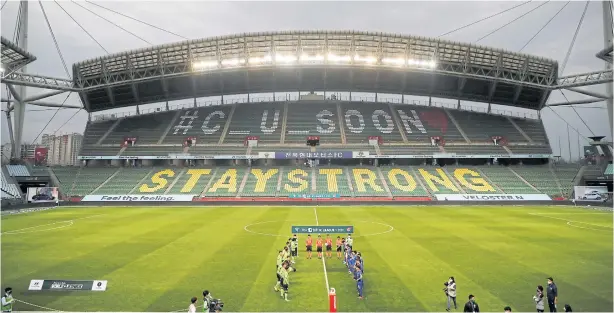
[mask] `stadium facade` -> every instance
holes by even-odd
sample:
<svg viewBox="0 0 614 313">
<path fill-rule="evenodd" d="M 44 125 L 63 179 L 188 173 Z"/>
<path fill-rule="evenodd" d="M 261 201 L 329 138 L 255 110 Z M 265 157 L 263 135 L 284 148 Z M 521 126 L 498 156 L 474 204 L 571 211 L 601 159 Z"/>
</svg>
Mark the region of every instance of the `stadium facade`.
<svg viewBox="0 0 614 313">
<path fill-rule="evenodd" d="M 306 31 L 245 34 L 188 41 L 115 54 L 73 64 L 73 84 L 55 80 L 56 89 L 77 91 L 90 115 L 79 156 L 81 168 L 52 168 L 47 172 L 50 182 L 60 187 L 61 195 L 67 199 L 91 201 L 116 201 L 122 197 L 156 195 L 165 199 L 208 200 L 219 198 L 347 198 L 368 197 L 422 201 L 427 199 L 448 200 L 463 195 L 464 199 L 498 199 L 539 200 L 571 197 L 573 186 L 582 182 L 584 167 L 551 165 L 552 151 L 539 112 L 544 106 L 551 91 L 565 84 L 571 87 L 584 84 L 590 79 L 611 80 L 611 74 L 582 79 L 558 78 L 558 64 L 553 60 L 474 45 L 420 37 L 350 31 Z M 611 147 L 596 140 L 592 143 L 599 148 L 600 162 L 590 165 L 602 173 L 612 155 Z M 534 110 L 534 114 L 515 115 L 493 109 L 492 104 Z M 103 111 L 136 105 L 136 115 L 98 114 Z M 465 110 L 460 101 L 475 101 L 489 104 L 481 111 Z M 147 113 L 139 111 L 142 104 L 166 102 L 166 107 Z M 168 106 L 169 101 L 194 98 L 193 105 L 173 109 Z M 202 105 L 196 98 L 220 96 L 222 100 L 212 105 Z M 457 106 L 439 106 L 432 98 L 456 99 Z M 225 101 L 223 96 L 247 94 L 247 101 L 235 102 Z M 373 99 L 357 101 L 351 93 L 373 93 Z M 303 93 L 297 100 L 275 95 L 289 92 Z M 409 101 L 404 95 L 428 96 L 425 102 Z M 269 99 L 249 98 L 253 93 L 274 93 Z M 381 93 L 400 95 L 392 100 L 382 98 Z M 92 120 L 91 112 L 100 115 Z"/>
</svg>

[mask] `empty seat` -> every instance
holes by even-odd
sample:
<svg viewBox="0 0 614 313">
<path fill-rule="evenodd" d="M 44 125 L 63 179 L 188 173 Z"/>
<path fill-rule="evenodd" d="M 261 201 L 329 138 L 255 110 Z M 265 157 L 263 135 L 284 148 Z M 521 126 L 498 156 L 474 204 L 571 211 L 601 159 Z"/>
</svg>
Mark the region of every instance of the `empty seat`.
<svg viewBox="0 0 614 313">
<path fill-rule="evenodd" d="M 400 104 L 393 106 L 403 126 L 403 130 L 409 142 L 414 142 L 431 143 L 431 137 L 442 137 L 447 142 L 466 142 L 457 128 L 451 121 L 446 113 L 442 108 L 419 106 L 417 105 Z"/>
<path fill-rule="evenodd" d="M 221 136 L 232 107 L 227 106 L 218 106 L 204 107 L 182 110 L 178 118 L 174 122 L 162 143 L 175 144 L 183 144 L 188 137 L 196 137 L 196 143 L 199 144 L 205 143 L 210 144 L 217 144 Z"/>
<path fill-rule="evenodd" d="M 345 134 L 347 143 L 359 143 L 367 145 L 369 136 L 382 136 L 385 142 L 403 142 L 400 131 L 397 126 L 388 105 L 383 103 L 354 103 L 350 104 L 341 104 L 342 118 L 344 125 Z"/>
<path fill-rule="evenodd" d="M 132 116 L 122 119 L 119 123 L 103 141 L 101 144 L 121 144 L 126 137 L 136 137 L 136 144 L 156 144 L 168 127 L 177 112 L 163 112 L 160 113 Z"/>
<path fill-rule="evenodd" d="M 466 135 L 472 142 L 492 142 L 492 136 L 504 136 L 509 143 L 520 142 L 527 142 L 527 141 L 508 119 L 507 117 L 482 113 L 457 110 L 448 110 L 450 112 Z"/>
<path fill-rule="evenodd" d="M 17 177 L 21 177 L 30 176 L 30 174 L 26 166 L 24 165 L 6 165 L 7 169 L 10 176 Z"/>
<path fill-rule="evenodd" d="M 286 123 L 286 128 L 285 143 L 296 143 L 305 144 L 307 136 L 320 136 L 320 143 L 328 143 L 341 144 L 341 140 L 339 120 L 336 104 L 331 102 L 313 101 L 288 102 L 288 111 Z"/>
<path fill-rule="evenodd" d="M 259 143 L 280 143 L 282 130 L 282 121 L 284 114 L 284 107 L 283 103 L 247 103 L 245 104 L 237 104 L 236 108 L 229 126 L 228 131 L 224 139 L 224 143 L 237 144 L 242 144 L 245 140 L 246 136 L 259 136 Z"/>
</svg>

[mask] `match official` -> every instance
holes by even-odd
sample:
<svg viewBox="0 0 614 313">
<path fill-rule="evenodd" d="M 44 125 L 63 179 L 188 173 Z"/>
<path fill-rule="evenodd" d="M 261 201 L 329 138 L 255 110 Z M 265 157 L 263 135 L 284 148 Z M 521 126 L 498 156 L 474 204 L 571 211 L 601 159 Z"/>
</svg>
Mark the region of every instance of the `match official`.
<svg viewBox="0 0 614 313">
<path fill-rule="evenodd" d="M 547 281 L 548 285 L 547 290 L 547 299 L 550 312 L 557 312 L 557 308 L 556 306 L 558 302 L 558 289 L 555 283 L 554 282 L 552 277 L 549 277 Z"/>
</svg>

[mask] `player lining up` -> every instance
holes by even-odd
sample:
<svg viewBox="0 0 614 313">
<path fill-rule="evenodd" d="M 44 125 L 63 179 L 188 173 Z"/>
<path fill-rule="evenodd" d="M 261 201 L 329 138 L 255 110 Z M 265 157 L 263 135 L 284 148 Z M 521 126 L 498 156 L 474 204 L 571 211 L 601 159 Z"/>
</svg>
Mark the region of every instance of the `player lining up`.
<svg viewBox="0 0 614 313">
<path fill-rule="evenodd" d="M 336 245 L 337 259 L 341 260 L 342 258 L 342 246 L 343 242 L 340 236 L 338 236 L 336 241 Z"/>
<path fill-rule="evenodd" d="M 325 241 L 326 249 L 326 257 L 330 259 L 332 256 L 332 239 L 328 233 Z"/>
<path fill-rule="evenodd" d="M 349 233 L 347 239 L 341 241 L 345 248 L 344 255 L 344 264 L 348 266 L 348 271 L 353 277 L 356 282 L 357 290 L 359 299 L 363 299 L 364 283 L 363 277 L 364 269 L 364 261 L 360 252 L 353 250 L 353 240 Z"/>
<path fill-rule="evenodd" d="M 313 239 L 312 239 L 311 235 L 308 235 L 306 241 L 306 245 L 307 259 L 311 259 L 312 257 L 312 243 Z"/>
<path fill-rule="evenodd" d="M 323 242 L 323 238 L 322 240 L 321 235 L 318 235 L 318 240 L 317 238 L 316 243 L 317 249 L 318 259 L 322 259 Z"/>
</svg>

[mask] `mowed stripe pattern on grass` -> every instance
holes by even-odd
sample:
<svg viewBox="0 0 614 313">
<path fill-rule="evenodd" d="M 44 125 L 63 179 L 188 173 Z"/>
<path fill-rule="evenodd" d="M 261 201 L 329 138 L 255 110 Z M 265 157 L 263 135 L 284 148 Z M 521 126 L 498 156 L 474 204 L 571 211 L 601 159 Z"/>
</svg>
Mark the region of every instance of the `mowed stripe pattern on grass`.
<svg viewBox="0 0 614 313">
<path fill-rule="evenodd" d="M 73 220 L 73 225 L 62 229 L 2 236 L 2 286 L 13 286 L 16 297 L 32 303 L 60 310 L 113 311 L 172 311 L 187 308 L 189 298 L 207 289 L 226 302 L 226 311 L 328 311 L 328 302 L 322 260 L 305 260 L 303 235 L 299 236 L 298 271 L 290 276 L 290 302 L 283 301 L 273 290 L 275 257 L 290 235 L 290 226 L 316 224 L 313 207 L 131 208 L 58 209 L 2 218 L 2 232 Z M 546 276 L 554 276 L 559 287 L 560 303 L 570 303 L 576 311 L 612 311 L 612 214 L 572 208 L 537 207 L 389 207 L 360 206 L 356 207 L 317 207 L 319 225 L 355 225 L 355 248 L 364 254 L 366 300 L 357 300 L 355 283 L 342 263 L 334 257 L 325 261 L 330 285 L 337 289 L 339 311 L 445 311 L 443 283 L 449 276 L 455 276 L 458 286 L 459 312 L 469 293 L 475 294 L 483 311 L 498 311 L 508 304 L 516 311 L 534 311 L 532 297 L 537 284 L 545 285 Z M 109 285 L 107 292 L 26 292 L 30 279 L 108 279 Z M 569 227 L 568 221 L 590 225 L 603 231 Z M 244 225 L 255 224 L 250 230 L 277 236 L 264 236 L 244 231 Z M 17 310 L 34 310 L 19 303 Z M 552 219 L 528 213 L 538 213 L 559 218 Z M 389 229 L 386 224 L 394 227 L 394 231 L 376 235 Z"/>
</svg>

